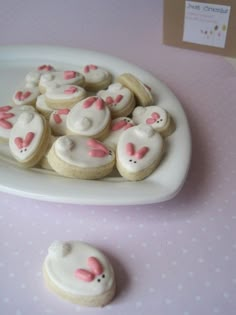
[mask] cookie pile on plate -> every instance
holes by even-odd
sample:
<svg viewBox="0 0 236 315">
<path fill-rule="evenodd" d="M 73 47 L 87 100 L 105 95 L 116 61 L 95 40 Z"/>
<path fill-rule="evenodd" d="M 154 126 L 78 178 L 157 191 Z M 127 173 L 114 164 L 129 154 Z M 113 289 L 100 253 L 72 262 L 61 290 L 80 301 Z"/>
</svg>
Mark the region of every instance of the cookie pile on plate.
<svg viewBox="0 0 236 315">
<path fill-rule="evenodd" d="M 53 66 L 45 64 L 30 72 L 26 75 L 23 87 L 14 92 L 12 99 L 13 105 L 0 106 L 0 140 L 9 142 L 9 148 L 12 155 L 19 165 L 27 168 L 36 167 L 51 169 L 63 176 L 84 179 L 98 179 L 107 176 L 116 167 L 121 176 L 129 180 L 136 181 L 146 178 L 158 167 L 163 156 L 165 145 L 165 138 L 173 133 L 175 129 L 174 120 L 167 111 L 154 103 L 151 89 L 132 74 L 125 73 L 113 78 L 112 74 L 102 67 L 92 64 L 86 65 L 79 69 L 57 70 Z"/>
</svg>

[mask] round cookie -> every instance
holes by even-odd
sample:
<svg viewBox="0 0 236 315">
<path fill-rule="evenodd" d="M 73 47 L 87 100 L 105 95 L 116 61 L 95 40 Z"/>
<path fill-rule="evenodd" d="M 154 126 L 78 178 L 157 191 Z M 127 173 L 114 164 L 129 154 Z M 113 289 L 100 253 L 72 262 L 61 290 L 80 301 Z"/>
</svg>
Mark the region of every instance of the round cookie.
<svg viewBox="0 0 236 315">
<path fill-rule="evenodd" d="M 80 73 L 76 71 L 68 70 L 64 70 L 66 71 L 56 71 L 48 73 L 41 75 L 39 83 L 39 89 L 42 94 L 46 92 L 46 90 L 50 87 L 54 87 L 52 88 L 58 87 L 62 85 L 69 85 L 84 86 L 85 81 L 84 76 Z"/>
<path fill-rule="evenodd" d="M 50 115 L 53 111 L 53 108 L 50 107 L 46 104 L 45 99 L 45 94 L 42 94 L 38 96 L 36 102 L 36 108 L 40 114 L 41 113 L 46 119 L 49 119 Z"/>
<path fill-rule="evenodd" d="M 123 132 L 129 128 L 134 126 L 134 124 L 132 120 L 130 118 L 126 117 L 119 117 L 117 118 L 112 120 L 112 122 L 110 128 L 110 132 L 107 138 L 105 138 L 103 142 L 107 145 L 109 146 L 115 151 L 120 136 Z"/>
<path fill-rule="evenodd" d="M 35 108 L 31 106 L 27 105 L 22 105 L 14 106 L 10 105 L 0 106 L 0 141 L 8 141 L 12 129 L 19 116 L 24 112 L 34 112 Z"/>
<path fill-rule="evenodd" d="M 175 128 L 175 125 L 173 120 L 170 114 L 164 109 L 159 106 L 155 105 L 151 106 L 145 107 L 140 106 L 136 107 L 133 112 L 132 114 L 132 118 L 135 124 L 145 123 L 153 127 L 153 129 L 159 132 L 162 136 L 166 137 L 170 135 L 174 132 Z"/>
<path fill-rule="evenodd" d="M 116 83 L 109 85 L 108 89 L 99 91 L 97 94 L 99 96 L 107 103 L 111 111 L 111 114 L 112 118 L 127 116 L 132 112 L 135 106 L 135 100 L 134 95 L 128 88 L 124 87 L 119 83 Z"/>
<path fill-rule="evenodd" d="M 61 136 L 66 134 L 66 132 L 67 126 L 66 128 L 67 115 L 69 114 L 70 110 L 69 108 L 66 108 L 62 109 L 54 110 L 51 114 L 49 120 L 49 124 L 51 128 L 52 133 L 56 136 Z"/>
<path fill-rule="evenodd" d="M 110 72 L 99 66 L 92 64 L 84 66 L 82 70 L 81 68 L 81 73 L 84 75 L 85 79 L 85 88 L 86 90 L 95 92 L 108 87 L 112 80 L 112 76 Z"/>
<path fill-rule="evenodd" d="M 99 250 L 89 244 L 78 241 L 70 241 L 68 242 L 54 241 L 50 246 L 43 265 L 43 273 L 46 285 L 53 292 L 59 296 L 73 303 L 77 303 L 83 306 L 89 306 L 94 307 L 103 306 L 111 302 L 115 294 L 116 288 L 115 274 L 111 264 L 107 257 Z"/>
<path fill-rule="evenodd" d="M 39 114 L 35 112 L 23 112 L 19 117 L 13 127 L 9 139 L 9 144 L 10 150 L 14 158 L 18 161 L 20 166 L 27 167 L 31 167 L 37 164 L 41 159 L 47 150 L 50 136 L 50 129 L 45 118 Z"/>
<path fill-rule="evenodd" d="M 87 94 L 84 88 L 74 85 L 62 85 L 59 87 L 54 87 L 48 88 L 45 94 L 45 101 L 48 106 L 54 109 L 72 108 L 70 107 L 72 107 L 81 100 L 85 98 Z"/>
<path fill-rule="evenodd" d="M 161 160 L 164 150 L 164 142 L 162 136 L 157 132 L 150 126 L 145 124 L 141 124 L 128 129 L 122 133 L 118 141 L 116 153 L 116 165 L 119 172 L 123 177 L 129 180 L 134 181 L 142 180 L 151 174 L 157 167 Z"/>
<path fill-rule="evenodd" d="M 110 126 L 111 118 L 111 114 L 109 109 L 105 102 L 100 98 L 95 96 L 91 96 L 81 101 L 74 106 L 71 110 L 67 117 L 67 134 L 77 134 L 83 136 L 95 137 L 96 139 L 102 140 L 108 135 Z"/>
<path fill-rule="evenodd" d="M 34 106 L 38 97 L 40 93 L 38 87 L 36 87 L 32 86 L 34 87 L 24 87 L 15 91 L 15 92 L 12 99 L 13 99 L 14 104 L 19 106 L 20 105 L 30 105 Z"/>
<path fill-rule="evenodd" d="M 52 168 L 58 173 L 64 176 L 68 177 L 84 179 L 95 179 L 102 178 L 109 174 L 112 170 L 115 164 L 115 153 L 102 143 L 93 138 L 83 137 L 75 135 L 69 135 L 60 137 L 55 141 L 51 149 L 48 154 L 48 161 Z"/>
<path fill-rule="evenodd" d="M 138 105 L 144 106 L 148 106 L 153 104 L 153 97 L 151 91 L 151 89 L 141 81 L 132 74 L 128 73 L 124 73 L 116 78 L 116 81 L 120 83 L 125 86 L 133 92 L 137 100 Z"/>
</svg>

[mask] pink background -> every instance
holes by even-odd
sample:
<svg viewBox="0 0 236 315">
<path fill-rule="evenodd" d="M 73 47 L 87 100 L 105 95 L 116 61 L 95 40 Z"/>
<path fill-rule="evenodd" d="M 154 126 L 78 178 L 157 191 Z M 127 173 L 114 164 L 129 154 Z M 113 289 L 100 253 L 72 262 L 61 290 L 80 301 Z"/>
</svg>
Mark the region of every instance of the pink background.
<svg viewBox="0 0 236 315">
<path fill-rule="evenodd" d="M 235 314 L 236 304 L 236 163 L 235 135 L 236 131 L 236 69 L 223 57 L 175 48 L 162 45 L 162 2 L 155 0 L 144 1 L 138 0 L 117 1 L 113 0 L 87 1 L 28 1 L 13 0 L 1 2 L 0 19 L 0 44 L 44 44 L 69 46 L 95 50 L 114 55 L 136 64 L 164 81 L 173 91 L 181 101 L 188 117 L 192 131 L 193 155 L 190 171 L 184 189 L 172 200 L 164 203 L 144 206 L 81 206 L 37 201 L 0 193 L 0 311 L 1 315 L 86 314 L 166 314 L 196 315 L 203 314 Z M 41 266 L 49 245 L 55 239 L 67 240 L 78 239 L 89 242 L 105 251 L 113 263 L 117 275 L 118 289 L 117 297 L 111 304 L 101 309 L 84 308 L 63 301 L 46 290 L 42 279 Z"/>
</svg>

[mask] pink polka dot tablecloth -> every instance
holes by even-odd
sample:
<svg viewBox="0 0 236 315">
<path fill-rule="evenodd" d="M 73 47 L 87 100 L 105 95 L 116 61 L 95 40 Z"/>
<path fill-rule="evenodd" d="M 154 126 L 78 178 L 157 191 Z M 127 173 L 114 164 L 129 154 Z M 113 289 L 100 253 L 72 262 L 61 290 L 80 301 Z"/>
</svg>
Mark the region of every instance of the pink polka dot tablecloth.
<svg viewBox="0 0 236 315">
<path fill-rule="evenodd" d="M 236 305 L 236 152 L 235 145 L 236 123 L 236 68 L 223 57 L 175 48 L 162 45 L 162 2 L 153 0 L 147 2 L 127 0 L 125 4 L 115 1 L 68 1 L 66 6 L 64 1 L 51 1 L 45 4 L 14 0 L 1 6 L 0 19 L 0 45 L 39 44 L 61 45 L 96 50 L 120 57 L 145 69 L 169 86 L 181 102 L 188 118 L 191 129 L 193 148 L 191 166 L 184 187 L 174 199 L 159 204 L 124 206 L 86 206 L 39 201 L 0 192 L 0 315 L 91 314 L 119 314 L 211 315 L 219 314 L 235 315 Z M 65 240 L 77 239 L 91 243 L 106 253 L 114 266 L 117 279 L 117 294 L 112 303 L 102 308 L 87 308 L 65 302 L 47 290 L 42 278 L 42 263 L 52 240 Z"/>
</svg>

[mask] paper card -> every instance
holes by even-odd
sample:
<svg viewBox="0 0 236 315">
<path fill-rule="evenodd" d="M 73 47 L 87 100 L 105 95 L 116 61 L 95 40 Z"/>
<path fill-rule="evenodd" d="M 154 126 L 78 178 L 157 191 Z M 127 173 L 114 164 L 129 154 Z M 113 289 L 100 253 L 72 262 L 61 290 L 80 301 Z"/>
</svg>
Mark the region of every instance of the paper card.
<svg viewBox="0 0 236 315">
<path fill-rule="evenodd" d="M 200 51 L 213 53 L 226 56 L 236 57 L 236 0 L 203 0 L 199 1 L 191 0 L 180 0 L 176 1 L 170 0 L 164 0 L 163 38 L 164 44 L 171 45 L 183 48 L 192 49 Z"/>
<path fill-rule="evenodd" d="M 183 35 L 183 41 L 188 42 L 205 45 L 224 48 L 226 40 L 230 11 L 231 7 L 229 6 L 198 2 L 186 1 L 185 4 L 184 30 Z"/>
</svg>

